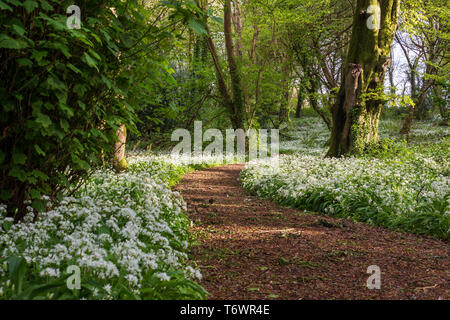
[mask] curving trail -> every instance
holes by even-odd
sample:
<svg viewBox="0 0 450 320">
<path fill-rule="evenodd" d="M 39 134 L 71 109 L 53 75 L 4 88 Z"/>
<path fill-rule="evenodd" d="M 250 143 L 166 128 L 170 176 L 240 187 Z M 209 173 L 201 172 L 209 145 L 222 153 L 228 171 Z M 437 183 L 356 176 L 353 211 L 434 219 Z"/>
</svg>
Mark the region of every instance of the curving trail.
<svg viewBox="0 0 450 320">
<path fill-rule="evenodd" d="M 198 263 L 203 275 L 202 285 L 209 291 L 211 299 L 444 299 L 450 299 L 450 244 L 429 238 L 391 231 L 381 227 L 374 227 L 344 219 L 337 219 L 284 207 L 249 195 L 240 186 L 239 175 L 243 165 L 231 165 L 188 174 L 174 190 L 181 192 L 188 205 L 188 213 L 194 224 L 192 231 L 197 237 L 198 243 L 192 250 L 192 259 Z M 381 290 L 367 290 L 366 283 L 369 276 L 366 272 L 369 265 L 378 265 L 381 269 Z"/>
</svg>

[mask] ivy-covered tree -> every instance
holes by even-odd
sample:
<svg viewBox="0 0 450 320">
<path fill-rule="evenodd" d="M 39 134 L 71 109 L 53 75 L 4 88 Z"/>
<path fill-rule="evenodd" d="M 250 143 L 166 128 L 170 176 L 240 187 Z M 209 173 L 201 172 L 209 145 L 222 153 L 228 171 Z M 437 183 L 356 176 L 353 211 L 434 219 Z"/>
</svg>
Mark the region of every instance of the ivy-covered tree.
<svg viewBox="0 0 450 320">
<path fill-rule="evenodd" d="M 366 147 L 378 141 L 378 127 L 381 110 L 384 103 L 382 95 L 386 70 L 390 63 L 389 55 L 398 24 L 398 17 L 400 6 L 400 0 L 358 0 L 354 15 L 351 40 L 343 70 L 343 77 L 336 102 L 332 109 L 333 121 L 330 147 L 327 156 L 336 157 L 350 153 L 357 154 L 363 152 Z"/>
</svg>

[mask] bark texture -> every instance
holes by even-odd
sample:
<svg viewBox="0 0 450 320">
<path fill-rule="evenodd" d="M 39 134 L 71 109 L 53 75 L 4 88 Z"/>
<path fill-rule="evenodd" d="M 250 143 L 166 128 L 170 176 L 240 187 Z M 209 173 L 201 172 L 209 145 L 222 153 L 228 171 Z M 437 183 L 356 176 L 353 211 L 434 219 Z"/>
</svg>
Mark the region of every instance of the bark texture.
<svg viewBox="0 0 450 320">
<path fill-rule="evenodd" d="M 233 41 L 232 20 L 233 15 L 230 0 L 226 0 L 224 4 L 224 24 L 225 46 L 227 55 L 228 69 L 231 82 L 231 93 L 227 86 L 225 77 L 220 64 L 218 54 L 208 26 L 206 24 L 207 36 L 207 42 L 209 50 L 211 54 L 216 72 L 218 84 L 218 88 L 221 95 L 223 105 L 227 109 L 233 129 L 245 129 L 246 120 L 241 77 L 239 67 L 236 61 L 235 52 Z"/>
<path fill-rule="evenodd" d="M 116 133 L 118 140 L 119 141 L 115 143 L 115 154 L 114 165 L 117 171 L 120 171 L 125 170 L 128 168 L 128 164 L 125 158 L 126 146 L 127 131 L 125 125 L 122 125 Z"/>
<path fill-rule="evenodd" d="M 330 146 L 327 156 L 332 157 L 338 157 L 350 153 L 354 154 L 361 153 L 369 145 L 378 140 L 378 126 L 381 109 L 384 101 L 377 97 L 377 91 L 382 90 L 386 69 L 390 63 L 389 54 L 397 27 L 400 0 L 358 0 L 354 17 L 352 35 L 343 74 L 343 78 L 336 103 L 332 108 L 333 121 Z M 369 21 L 376 18 L 372 11 L 368 12 L 369 6 L 378 6 L 380 10 L 380 28 L 369 28 Z"/>
</svg>

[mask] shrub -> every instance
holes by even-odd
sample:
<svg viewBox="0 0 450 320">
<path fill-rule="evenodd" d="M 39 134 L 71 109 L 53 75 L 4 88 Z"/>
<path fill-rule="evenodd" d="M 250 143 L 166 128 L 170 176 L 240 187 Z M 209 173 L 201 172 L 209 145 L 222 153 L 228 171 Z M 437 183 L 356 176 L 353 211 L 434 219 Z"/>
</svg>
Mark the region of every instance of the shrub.
<svg viewBox="0 0 450 320">
<path fill-rule="evenodd" d="M 108 162 L 113 155 L 117 129 L 123 124 L 134 131 L 135 111 L 148 97 L 149 89 L 155 79 L 167 77 L 170 69 L 158 53 L 170 44 L 175 34 L 151 23 L 152 6 L 141 1 L 101 0 L 77 1 L 81 11 L 81 29 L 68 29 L 66 10 L 74 2 L 62 0 L 1 0 L 0 5 L 0 57 L 2 62 L 0 66 L 0 95 L 2 116 L 0 120 L 0 200 L 8 205 L 8 214 L 19 220 L 26 212 L 25 200 L 32 200 L 32 207 L 43 210 L 42 194 L 55 197 L 68 189 L 76 189 L 77 185 L 91 170 L 104 162 Z M 171 1 L 167 14 L 177 21 L 186 21 L 193 6 L 187 8 L 177 1 Z"/>
</svg>

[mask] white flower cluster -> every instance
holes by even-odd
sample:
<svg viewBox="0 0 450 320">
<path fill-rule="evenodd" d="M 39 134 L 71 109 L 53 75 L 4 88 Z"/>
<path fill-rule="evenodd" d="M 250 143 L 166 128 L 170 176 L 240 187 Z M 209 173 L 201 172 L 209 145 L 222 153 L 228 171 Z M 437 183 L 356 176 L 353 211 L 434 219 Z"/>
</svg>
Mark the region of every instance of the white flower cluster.
<svg viewBox="0 0 450 320">
<path fill-rule="evenodd" d="M 307 117 L 299 119 L 295 123 L 295 127 L 292 131 L 287 128 L 289 139 L 282 135 L 281 138 L 283 138 L 280 144 L 280 152 L 283 153 L 293 153 L 291 152 L 313 155 L 320 155 L 326 152 L 326 147 L 330 134 L 323 120 L 316 117 Z"/>
<path fill-rule="evenodd" d="M 280 149 L 281 153 L 295 153 L 311 155 L 323 155 L 326 153 L 330 132 L 321 118 L 315 117 L 303 117 L 294 121 L 291 125 L 282 129 L 283 133 L 287 133 L 288 139 L 285 134 L 281 136 Z M 410 133 L 410 142 L 414 144 L 425 142 L 440 142 L 445 137 L 450 137 L 450 127 L 439 127 L 436 122 L 428 121 L 414 121 Z M 404 138 L 399 134 L 403 122 L 396 119 L 384 119 L 380 121 L 379 130 L 379 135 L 380 139 L 392 138 L 393 137 Z"/>
<path fill-rule="evenodd" d="M 414 215 L 425 212 L 433 216 L 438 215 L 445 223 L 444 232 L 448 233 L 450 209 L 449 205 L 450 193 L 449 189 L 450 179 L 448 175 L 450 168 L 448 162 L 439 163 L 430 158 L 417 155 L 414 160 L 406 161 L 349 158 L 335 159 L 325 159 L 321 157 L 308 155 L 282 156 L 279 169 L 271 172 L 266 165 L 256 162 L 248 165 L 241 176 L 244 187 L 255 192 L 260 196 L 270 197 L 284 203 L 314 210 L 320 209 L 326 213 L 350 216 L 363 221 L 389 225 L 388 221 L 395 225 L 395 220 Z"/>
<path fill-rule="evenodd" d="M 38 219 L 32 223 L 34 214 L 31 208 L 24 222 L 10 226 L 11 219 L 5 217 L 6 209 L 5 205 L 0 205 L 0 256 L 5 257 L 13 255 L 21 256 L 36 269 L 41 277 L 58 278 L 64 274 L 69 265 L 79 266 L 83 271 L 83 275 L 105 284 L 104 291 L 110 296 L 112 288 L 110 284 L 125 280 L 130 289 L 136 292 L 142 287 L 145 276 L 150 272 L 155 272 L 162 281 L 171 280 L 165 272 L 171 270 L 182 270 L 187 277 L 195 276 L 200 278 L 199 272 L 186 265 L 187 231 L 183 226 L 188 223 L 182 209 L 185 205 L 180 195 L 172 192 L 165 182 L 167 172 L 160 172 L 158 167 L 164 167 L 162 161 L 155 156 L 133 158 L 132 164 L 136 166 L 141 165 L 147 169 L 118 174 L 108 170 L 100 171 L 93 175 L 75 197 L 66 197 L 49 211 L 39 213 Z M 0 268 L 0 281 L 6 279 L 6 268 Z M 3 228 L 5 222 L 9 222 L 10 228 Z M 5 284 L 0 282 L 0 291 Z"/>
</svg>

